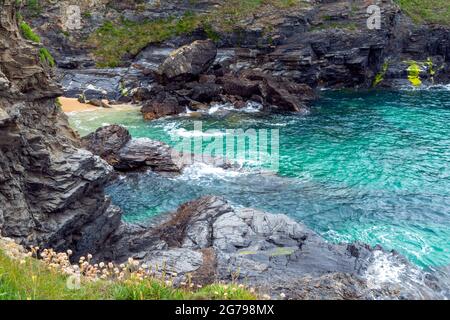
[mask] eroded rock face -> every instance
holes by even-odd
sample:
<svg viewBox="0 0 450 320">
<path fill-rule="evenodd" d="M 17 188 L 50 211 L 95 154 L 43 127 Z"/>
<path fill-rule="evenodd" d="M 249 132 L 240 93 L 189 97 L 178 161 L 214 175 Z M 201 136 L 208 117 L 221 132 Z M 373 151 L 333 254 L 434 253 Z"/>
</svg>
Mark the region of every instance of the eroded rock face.
<svg viewBox="0 0 450 320">
<path fill-rule="evenodd" d="M 246 69 L 236 72 L 221 63 L 220 59 L 211 71 L 209 68 L 196 68 L 202 73 L 196 73 L 195 78 L 191 72 L 186 79 L 174 77 L 172 81 L 162 85 L 154 85 L 149 88 L 140 88 L 134 92 L 133 99 L 137 102 L 144 101 L 141 109 L 144 119 L 152 120 L 167 116 L 173 116 L 184 112 L 188 109 L 196 111 L 201 110 L 207 110 L 212 103 L 230 103 L 237 108 L 243 107 L 250 100 L 263 105 L 265 111 L 300 112 L 308 113 L 308 104 L 317 97 L 310 86 L 293 82 L 286 78 L 279 76 L 274 76 L 260 70 Z M 200 50 L 209 50 L 197 45 L 198 41 L 177 50 L 161 65 L 160 69 L 168 68 L 166 64 L 176 66 L 180 63 L 186 63 L 177 61 L 173 56 L 177 56 L 178 52 L 185 58 L 183 49 L 195 47 L 197 56 L 206 55 Z M 189 67 L 181 66 L 183 70 Z"/>
<path fill-rule="evenodd" d="M 150 169 L 156 172 L 179 173 L 183 167 L 182 160 L 180 156 L 166 144 L 146 138 L 142 138 L 132 139 L 130 134 L 126 128 L 118 125 L 110 125 L 98 129 L 87 136 L 82 138 L 82 146 L 105 160 L 117 170 L 122 171 L 131 171 L 143 169 Z"/>
<path fill-rule="evenodd" d="M 214 26 L 218 36 L 217 46 L 220 50 L 231 50 L 235 59 L 231 62 L 235 69 L 256 69 L 300 83 L 305 83 L 313 87 L 330 87 L 337 88 L 372 87 L 377 76 L 381 74 L 383 79 L 378 85 L 386 87 L 397 87 L 410 84 L 405 61 L 415 60 L 421 64 L 420 78 L 424 84 L 449 83 L 450 33 L 447 26 L 414 24 L 393 0 L 376 1 L 382 10 L 381 29 L 370 30 L 367 26 L 367 7 L 374 1 L 360 0 L 340 0 L 326 1 L 312 0 L 282 9 L 263 3 L 254 15 L 236 21 L 233 32 L 225 31 L 219 26 Z M 119 22 L 122 17 L 136 22 L 173 16 L 180 17 L 187 12 L 201 13 L 215 11 L 225 0 L 187 2 L 180 0 L 152 1 L 138 6 L 135 1 L 122 1 L 108 0 L 80 2 L 82 28 L 70 31 L 70 36 L 65 36 L 63 31 L 64 17 L 60 11 L 71 2 L 63 0 L 44 6 L 44 14 L 26 17 L 51 51 L 62 70 L 61 74 L 67 95 L 73 96 L 90 87 L 85 94 L 90 98 L 105 98 L 104 89 L 108 99 L 119 99 L 122 84 L 129 90 L 150 84 L 154 79 L 150 76 L 169 55 L 173 49 L 207 37 L 204 30 L 197 30 L 192 34 L 175 37 L 160 44 L 151 44 L 136 56 L 123 56 L 124 64 L 131 67 L 102 70 L 84 70 L 95 67 L 95 63 L 90 55 L 93 51 L 84 40 L 106 21 Z M 386 62 L 388 66 L 388 72 L 382 71 Z M 429 57 L 432 62 L 432 68 L 427 62 Z"/>
<path fill-rule="evenodd" d="M 1 233 L 26 245 L 30 244 L 51 247 L 61 251 L 71 247 L 76 254 L 88 251 L 95 253 L 108 237 L 120 224 L 121 213 L 103 193 L 103 187 L 113 172 L 112 167 L 98 157 L 89 152 L 78 148 L 79 142 L 77 135 L 69 128 L 67 119 L 55 103 L 55 98 L 61 94 L 61 90 L 52 80 L 47 66 L 40 61 L 38 53 L 38 46 L 22 39 L 18 30 L 15 6 L 16 1 L 5 0 L 0 3 L 0 80 L 6 90 L 0 90 L 0 223 Z"/>
</svg>

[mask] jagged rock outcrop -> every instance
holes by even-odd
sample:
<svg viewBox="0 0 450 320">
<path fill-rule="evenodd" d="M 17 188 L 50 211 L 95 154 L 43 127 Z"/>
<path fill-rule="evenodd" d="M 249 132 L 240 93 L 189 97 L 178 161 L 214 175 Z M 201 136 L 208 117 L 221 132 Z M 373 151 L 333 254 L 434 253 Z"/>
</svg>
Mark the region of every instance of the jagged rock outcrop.
<svg viewBox="0 0 450 320">
<path fill-rule="evenodd" d="M 262 104 L 266 111 L 308 112 L 308 104 L 314 100 L 316 96 L 312 88 L 305 84 L 295 83 L 284 77 L 271 75 L 262 71 L 247 69 L 235 72 L 219 61 L 212 69 L 212 58 L 216 56 L 215 46 L 209 42 L 197 41 L 189 45 L 176 50 L 159 66 L 160 82 L 166 85 L 154 85 L 150 88 L 140 88 L 134 92 L 133 98 L 137 102 L 144 101 L 141 109 L 144 119 L 152 120 L 167 116 L 173 116 L 185 112 L 188 108 L 193 111 L 208 109 L 211 103 L 230 103 L 238 108 L 246 105 L 249 100 Z M 171 82 L 165 82 L 170 78 Z"/>
<path fill-rule="evenodd" d="M 76 253 L 97 252 L 107 237 L 120 225 L 121 211 L 112 205 L 103 192 L 103 188 L 113 172 L 112 167 L 98 157 L 87 151 L 80 149 L 78 137 L 69 127 L 67 119 L 54 101 L 62 92 L 49 75 L 49 67 L 39 59 L 39 47 L 21 37 L 17 26 L 16 1 L 5 0 L 0 3 L 0 82 L 2 86 L 0 93 L 0 225 L 1 233 L 26 245 L 31 244 L 52 247 L 58 250 L 72 249 Z"/>
<path fill-rule="evenodd" d="M 276 297 L 280 293 L 286 294 L 288 298 L 300 299 L 361 299 L 414 297 L 408 290 L 408 284 L 403 287 L 394 283 L 379 283 L 379 287 L 373 287 L 367 280 L 366 275 L 377 258 L 377 254 L 386 255 L 405 270 L 412 268 L 405 259 L 393 253 L 388 253 L 377 247 L 373 248 L 362 244 L 330 244 L 305 226 L 296 222 L 284 215 L 275 215 L 248 208 L 236 208 L 220 197 L 208 196 L 182 205 L 175 213 L 161 217 L 149 226 L 145 227 L 124 224 L 111 238 L 103 253 L 106 260 L 124 261 L 128 257 L 133 257 L 160 271 L 177 274 L 178 279 L 187 274 L 191 274 L 194 282 L 204 284 L 219 280 L 244 282 Z"/>
<path fill-rule="evenodd" d="M 150 169 L 153 171 L 163 173 L 180 173 L 183 167 L 182 160 L 179 154 L 164 143 L 146 138 L 140 138 L 132 139 L 130 134 L 126 128 L 118 125 L 110 125 L 98 129 L 94 132 L 82 138 L 82 146 L 105 160 L 117 170 L 122 171 L 132 171 L 146 169 Z"/>
<path fill-rule="evenodd" d="M 102 127 L 98 129 L 94 132 L 82 138 L 82 146 L 86 149 L 99 156 L 105 160 L 111 165 L 115 163 L 119 162 L 118 155 L 121 149 L 132 139 L 130 134 L 127 129 L 121 126 L 117 125 L 110 125 L 112 126 Z"/>
<path fill-rule="evenodd" d="M 371 87 L 380 85 L 386 87 L 399 87 L 416 85 L 408 78 L 411 62 L 416 62 L 419 66 L 419 76 L 423 84 L 430 85 L 434 83 L 448 83 L 450 36 L 449 27 L 414 23 L 402 12 L 397 4 L 392 0 L 372 1 L 359 0 L 353 1 L 343 0 L 313 1 L 311 7 L 303 9 L 289 15 L 272 11 L 270 15 L 260 14 L 252 20 L 242 21 L 239 26 L 244 30 L 253 30 L 263 37 L 263 24 L 273 24 L 272 29 L 264 38 L 272 40 L 268 48 L 262 48 L 255 42 L 236 51 L 236 66 L 244 65 L 248 68 L 257 68 L 274 75 L 279 75 L 299 83 L 306 83 L 313 87 L 340 88 Z M 369 29 L 367 25 L 368 20 L 367 7 L 373 3 L 381 8 L 381 24 L 379 29 Z M 251 32 L 244 33 L 251 39 Z"/>
<path fill-rule="evenodd" d="M 307 105 L 317 98 L 312 88 L 304 84 L 299 84 L 282 77 L 275 77 L 261 71 L 249 70 L 244 70 L 237 75 L 227 74 L 217 81 L 223 85 L 223 90 L 225 94 L 234 98 L 233 100 L 239 99 L 243 101 L 249 100 L 253 100 L 262 104 L 266 110 L 275 110 L 297 112 L 307 112 Z"/>
</svg>

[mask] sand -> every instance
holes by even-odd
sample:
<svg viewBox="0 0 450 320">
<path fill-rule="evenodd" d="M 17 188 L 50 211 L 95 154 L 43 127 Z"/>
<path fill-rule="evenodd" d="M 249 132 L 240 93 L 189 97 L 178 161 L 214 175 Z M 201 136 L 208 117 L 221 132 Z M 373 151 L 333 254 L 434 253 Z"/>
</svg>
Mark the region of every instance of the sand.
<svg viewBox="0 0 450 320">
<path fill-rule="evenodd" d="M 75 98 L 70 98 L 60 97 L 59 100 L 62 106 L 62 110 L 67 113 L 70 112 L 90 111 L 98 109 L 99 108 L 88 104 L 81 103 Z"/>
<path fill-rule="evenodd" d="M 73 113 L 89 111 L 94 111 L 103 112 L 114 111 L 135 110 L 140 108 L 142 106 L 138 105 L 128 104 L 123 104 L 111 105 L 111 108 L 107 108 L 97 107 L 89 104 L 81 103 L 75 98 L 60 97 L 59 100 L 60 101 L 62 110 L 66 113 Z M 102 100 L 106 103 L 107 103 L 107 100 Z"/>
</svg>

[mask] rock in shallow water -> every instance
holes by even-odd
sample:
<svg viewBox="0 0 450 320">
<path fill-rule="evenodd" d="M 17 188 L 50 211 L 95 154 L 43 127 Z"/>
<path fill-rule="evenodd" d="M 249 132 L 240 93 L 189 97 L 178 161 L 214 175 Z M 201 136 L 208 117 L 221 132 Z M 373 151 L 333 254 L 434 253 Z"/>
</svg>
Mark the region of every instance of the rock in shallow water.
<svg viewBox="0 0 450 320">
<path fill-rule="evenodd" d="M 186 111 L 186 107 L 182 106 L 179 102 L 176 95 L 168 91 L 166 91 L 161 87 L 157 87 L 151 89 L 150 94 L 153 94 L 149 100 L 145 102 L 141 109 L 141 113 L 142 113 L 145 120 L 152 120 L 167 116 L 171 116 L 176 115 L 182 113 Z"/>
<path fill-rule="evenodd" d="M 117 170 L 122 171 L 130 171 L 142 169 L 150 169 L 156 172 L 166 172 L 179 173 L 183 167 L 181 160 L 178 154 L 167 145 L 161 142 L 145 138 L 132 139 L 127 129 L 118 125 L 110 125 L 98 129 L 82 139 L 82 145 L 88 150 L 98 155 L 104 159 Z"/>
</svg>

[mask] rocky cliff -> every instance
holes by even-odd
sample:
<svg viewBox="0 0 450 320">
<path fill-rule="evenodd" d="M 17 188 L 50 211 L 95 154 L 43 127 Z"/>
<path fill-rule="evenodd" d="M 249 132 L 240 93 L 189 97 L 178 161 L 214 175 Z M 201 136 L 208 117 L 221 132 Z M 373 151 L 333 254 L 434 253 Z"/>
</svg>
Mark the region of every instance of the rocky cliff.
<svg viewBox="0 0 450 320">
<path fill-rule="evenodd" d="M 68 95 L 75 95 L 89 87 L 88 93 L 98 97 L 106 94 L 111 99 L 119 98 L 123 92 L 146 86 L 153 81 L 150 71 L 168 56 L 171 50 L 198 40 L 212 38 L 218 46 L 218 60 L 227 60 L 235 71 L 256 68 L 273 76 L 281 76 L 297 83 L 305 83 L 314 87 L 396 87 L 408 85 L 429 85 L 449 82 L 450 34 L 448 27 L 432 24 L 415 24 L 393 0 L 364 0 L 290 1 L 288 5 L 282 5 L 283 1 L 266 1 L 256 6 L 250 1 L 188 1 L 178 0 L 142 2 L 130 1 L 83 1 L 79 3 L 68 0 L 49 5 L 44 1 L 41 14 L 27 17 L 55 56 L 61 71 L 60 75 Z M 159 21 L 159 25 L 148 24 L 149 29 L 167 26 L 160 20 L 172 16 L 182 19 L 188 12 L 189 18 L 175 28 L 175 32 L 160 36 L 143 38 L 138 35 L 143 32 L 135 24 L 145 26 L 150 21 Z M 97 61 L 110 61 L 117 35 L 132 39 L 133 45 L 126 44 L 119 61 L 115 61 L 121 68 L 99 70 L 94 68 Z M 80 6 L 79 27 L 67 30 L 67 21 L 71 19 L 65 9 L 72 3 Z M 380 28 L 369 29 L 367 7 L 374 4 L 381 9 Z"/>
<path fill-rule="evenodd" d="M 13 238 L 24 244 L 44 245 L 61 249 L 73 248 L 75 252 L 97 251 L 105 239 L 120 222 L 120 210 L 112 206 L 103 193 L 103 187 L 114 170 L 98 157 L 84 150 L 78 148 L 78 136 L 69 128 L 67 120 L 56 103 L 56 99 L 62 92 L 49 75 L 49 66 L 39 58 L 39 47 L 31 42 L 23 39 L 17 28 L 16 1 L 4 0 L 0 4 L 0 229 L 3 235 Z"/>
</svg>

